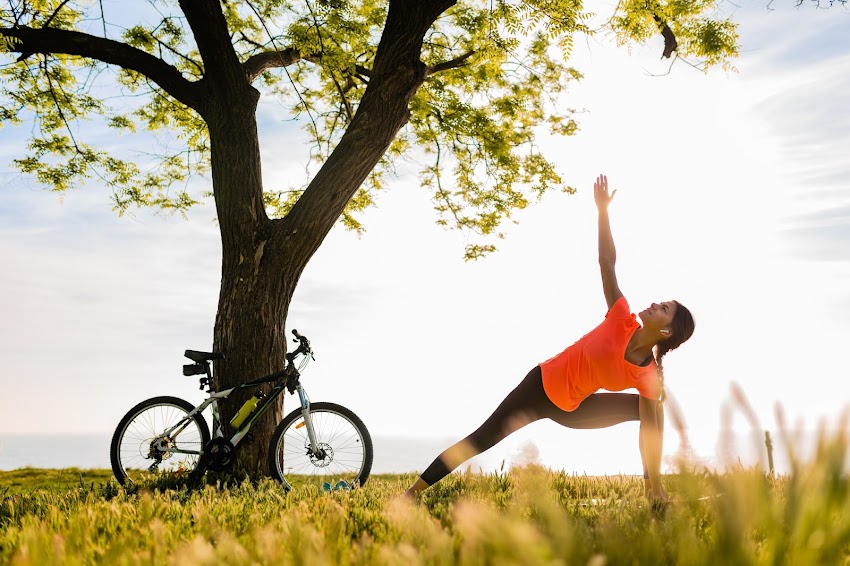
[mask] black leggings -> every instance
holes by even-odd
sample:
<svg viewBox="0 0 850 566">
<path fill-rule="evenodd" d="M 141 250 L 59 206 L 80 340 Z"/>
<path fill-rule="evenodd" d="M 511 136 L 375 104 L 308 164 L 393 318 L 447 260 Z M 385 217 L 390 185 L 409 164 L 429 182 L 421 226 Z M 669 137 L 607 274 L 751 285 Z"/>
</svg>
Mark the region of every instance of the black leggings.
<svg viewBox="0 0 850 566">
<path fill-rule="evenodd" d="M 574 411 L 568 412 L 557 407 L 548 397 L 543 387 L 541 368 L 537 366 L 532 369 L 518 386 L 507 396 L 490 417 L 476 430 L 464 439 L 442 452 L 422 474 L 421 479 L 429 485 L 435 484 L 467 460 L 487 450 L 509 435 L 528 424 L 544 418 L 548 418 L 566 427 L 580 429 L 606 428 L 623 422 L 639 420 L 639 396 L 635 394 L 615 393 L 595 393 L 584 399 Z"/>
</svg>

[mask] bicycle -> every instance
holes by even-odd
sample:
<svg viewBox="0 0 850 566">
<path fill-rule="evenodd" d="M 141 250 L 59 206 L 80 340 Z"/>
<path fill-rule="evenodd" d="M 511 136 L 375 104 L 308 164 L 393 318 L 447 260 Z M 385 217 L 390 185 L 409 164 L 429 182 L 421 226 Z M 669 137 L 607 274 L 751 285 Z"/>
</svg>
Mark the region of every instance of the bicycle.
<svg viewBox="0 0 850 566">
<path fill-rule="evenodd" d="M 208 397 L 197 406 L 177 397 L 163 396 L 151 398 L 136 405 L 119 422 L 111 441 L 110 454 L 113 473 L 120 484 L 169 475 L 197 479 L 207 471 L 227 471 L 232 467 L 239 444 L 252 440 L 249 430 L 284 391 L 298 395 L 301 405 L 279 422 L 272 436 L 269 448 L 268 462 L 272 477 L 288 490 L 305 485 L 341 488 L 362 486 L 370 474 L 373 458 L 372 440 L 362 420 L 345 407 L 329 402 L 311 403 L 300 381 L 300 373 L 315 356 L 307 338 L 292 330 L 299 347 L 287 354 L 283 370 L 221 391 L 212 390 L 213 377 L 210 362 L 225 358 L 223 353 L 186 350 L 184 355 L 195 363 L 182 366 L 185 376 L 200 375 L 200 390 L 207 388 Z M 255 387 L 259 390 L 230 421 L 237 431 L 229 438 L 224 437 L 218 403 L 235 392 Z M 207 422 L 202 413 L 207 407 L 211 408 L 214 434 L 211 438 Z M 272 390 L 265 394 L 258 388 L 267 383 L 273 383 Z"/>
</svg>

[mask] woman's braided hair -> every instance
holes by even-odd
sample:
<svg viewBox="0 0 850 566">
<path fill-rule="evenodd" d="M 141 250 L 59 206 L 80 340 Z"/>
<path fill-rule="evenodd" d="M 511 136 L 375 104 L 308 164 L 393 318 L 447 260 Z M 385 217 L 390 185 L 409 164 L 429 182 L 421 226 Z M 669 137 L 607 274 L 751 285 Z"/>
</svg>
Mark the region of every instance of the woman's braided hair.
<svg viewBox="0 0 850 566">
<path fill-rule="evenodd" d="M 666 397 L 664 387 L 664 371 L 662 358 L 670 351 L 674 350 L 691 337 L 695 328 L 694 318 L 688 309 L 676 301 L 674 301 L 677 306 L 671 325 L 671 333 L 669 337 L 656 345 L 655 359 L 661 384 L 661 393 L 659 401 L 663 403 Z"/>
</svg>

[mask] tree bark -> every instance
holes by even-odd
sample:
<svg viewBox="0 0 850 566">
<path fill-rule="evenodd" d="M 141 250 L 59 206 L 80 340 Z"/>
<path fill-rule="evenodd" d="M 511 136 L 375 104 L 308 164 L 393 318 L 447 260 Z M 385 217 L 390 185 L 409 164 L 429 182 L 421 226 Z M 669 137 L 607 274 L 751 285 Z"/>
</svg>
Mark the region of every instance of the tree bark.
<svg viewBox="0 0 850 566">
<path fill-rule="evenodd" d="M 221 94 L 210 102 L 204 117 L 209 127 L 211 150 L 212 178 L 222 245 L 222 264 L 220 296 L 214 332 L 213 349 L 225 354 L 225 359 L 216 363 L 215 389 L 224 389 L 283 369 L 286 344 L 284 329 L 288 307 L 295 285 L 286 258 L 285 248 L 275 236 L 274 224 L 267 218 L 262 202 L 261 161 L 255 113 L 258 93 L 248 85 L 245 93 L 235 99 Z M 283 416 L 283 398 L 252 426 L 253 441 L 240 444 L 236 461 L 251 473 L 268 474 L 265 455 L 275 426 Z M 225 437 L 233 435 L 229 420 L 254 390 L 232 395 L 221 404 Z"/>
</svg>

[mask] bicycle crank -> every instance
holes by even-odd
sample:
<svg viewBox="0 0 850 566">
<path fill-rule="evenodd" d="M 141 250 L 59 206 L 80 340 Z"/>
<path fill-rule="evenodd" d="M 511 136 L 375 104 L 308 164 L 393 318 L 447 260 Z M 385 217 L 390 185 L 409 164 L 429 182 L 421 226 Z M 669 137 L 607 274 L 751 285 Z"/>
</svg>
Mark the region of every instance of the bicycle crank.
<svg viewBox="0 0 850 566">
<path fill-rule="evenodd" d="M 229 470 L 235 459 L 235 454 L 236 448 L 228 439 L 221 437 L 215 437 L 206 446 L 203 458 L 206 469 L 216 472 L 224 472 Z"/>
</svg>

